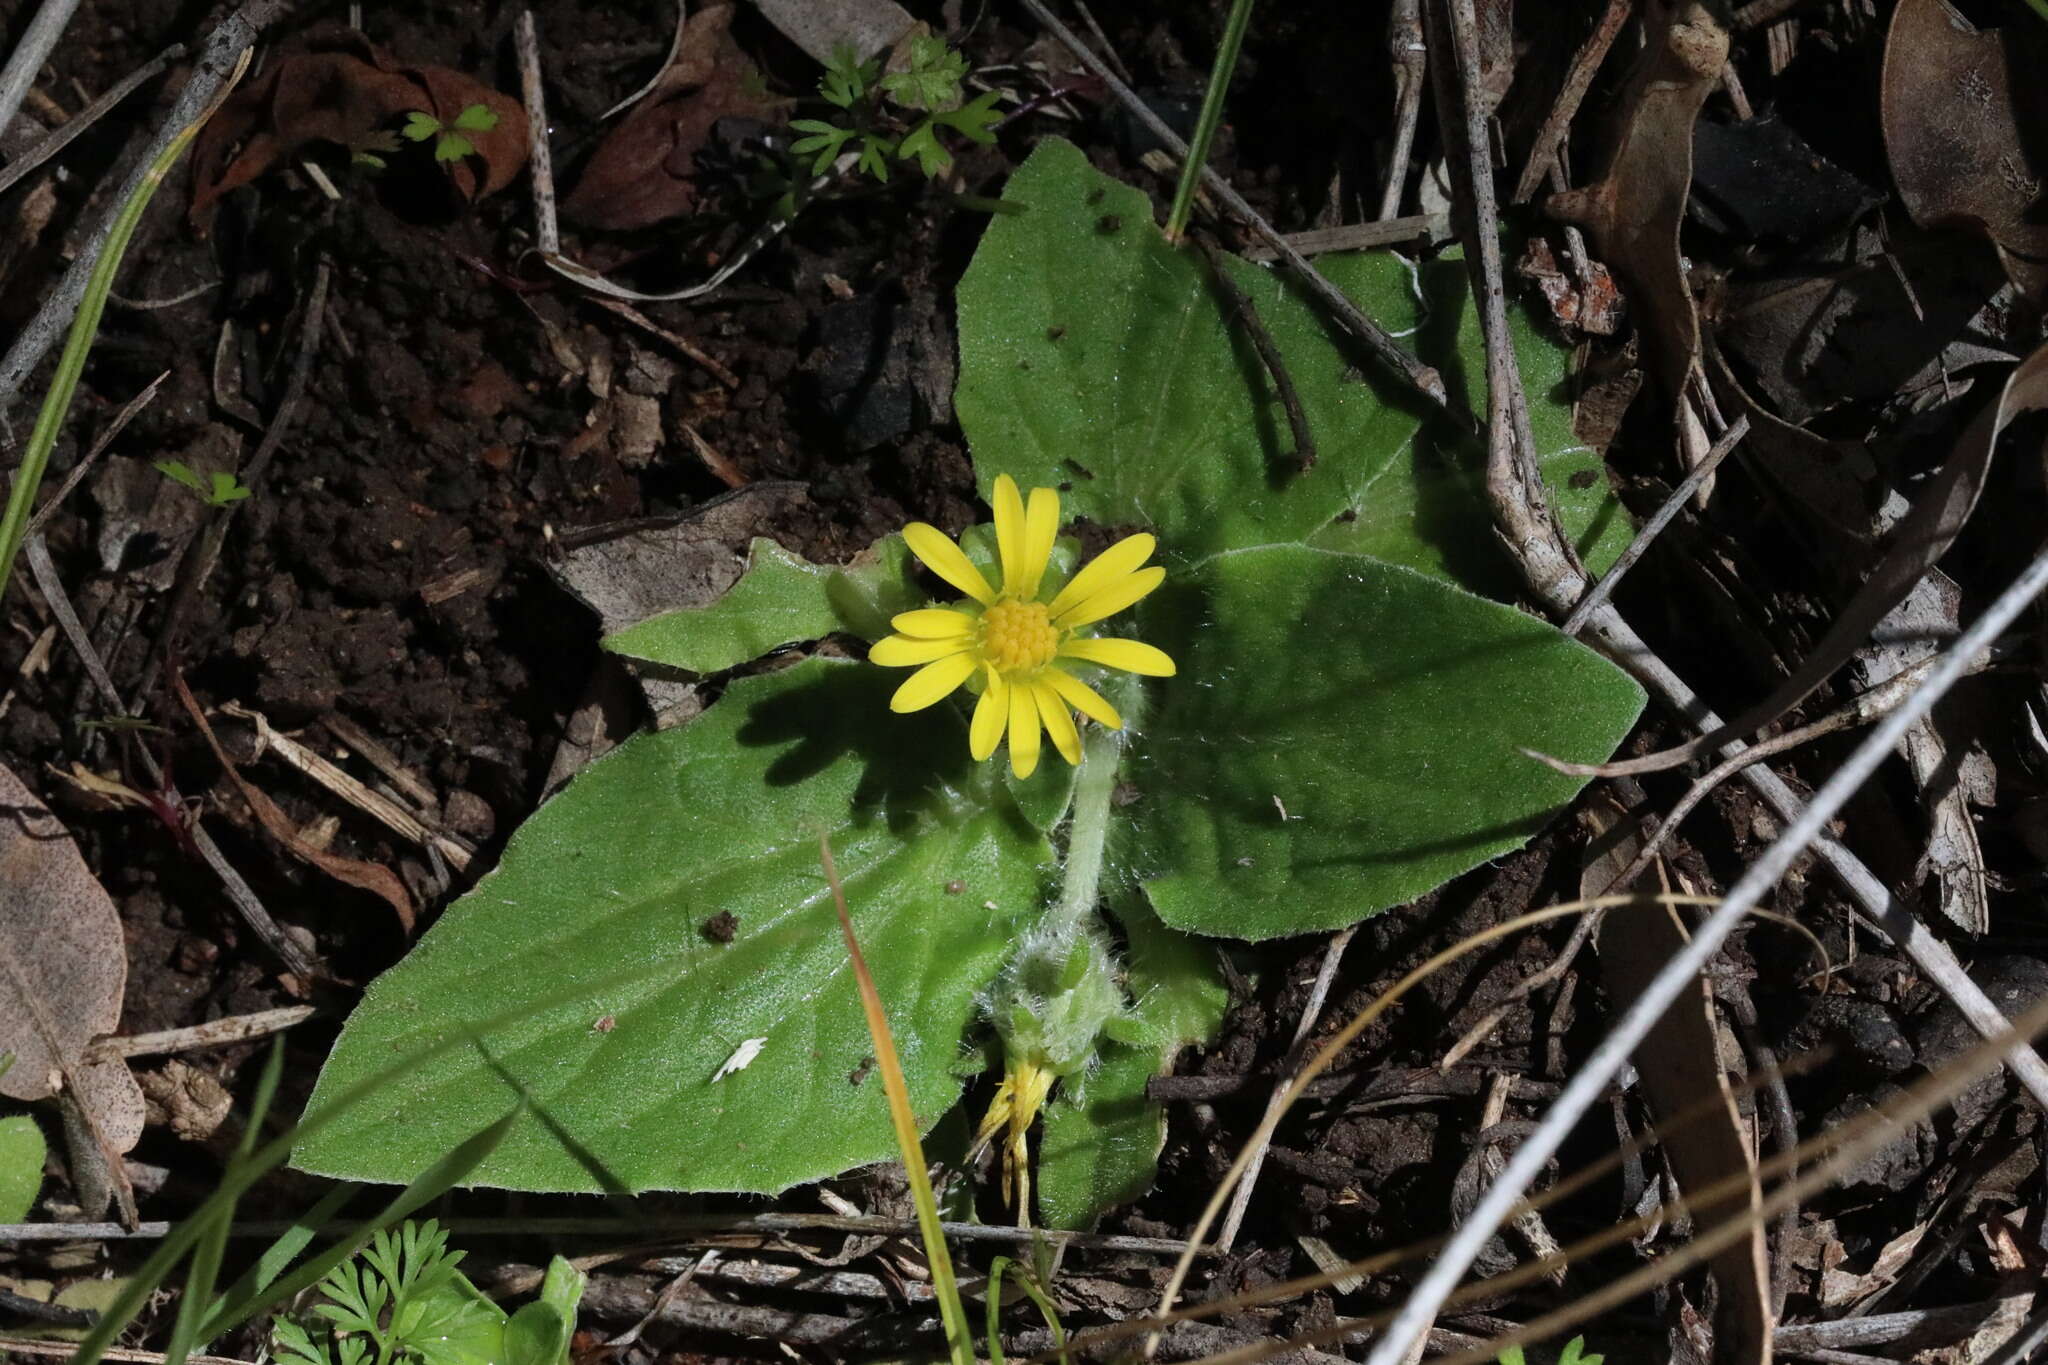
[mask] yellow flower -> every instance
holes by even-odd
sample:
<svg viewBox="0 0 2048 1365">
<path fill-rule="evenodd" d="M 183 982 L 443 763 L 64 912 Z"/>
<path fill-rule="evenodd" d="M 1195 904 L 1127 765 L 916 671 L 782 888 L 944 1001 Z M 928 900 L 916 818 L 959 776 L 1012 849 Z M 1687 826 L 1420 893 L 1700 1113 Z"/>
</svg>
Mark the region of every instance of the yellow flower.
<svg viewBox="0 0 2048 1365">
<path fill-rule="evenodd" d="M 1136 603 L 1162 582 L 1164 568 L 1143 566 L 1157 543 L 1151 534 L 1131 535 L 1105 550 L 1046 601 L 1046 572 L 1059 527 L 1059 499 L 1052 488 L 1033 489 L 1027 506 L 1013 479 L 999 475 L 992 500 L 1002 586 L 994 587 L 953 540 L 926 523 L 912 523 L 903 530 L 905 542 L 922 563 L 969 598 L 948 608 L 927 608 L 899 614 L 890 622 L 895 632 L 872 646 L 870 661 L 888 667 L 919 667 L 891 697 L 892 710 L 910 713 L 933 705 L 967 683 L 981 688 L 970 727 L 970 750 L 977 760 L 987 759 L 1008 732 L 1011 769 L 1020 779 L 1034 772 L 1041 754 L 1041 725 L 1067 763 L 1079 764 L 1082 749 L 1073 710 L 1113 730 L 1123 727 L 1119 714 L 1101 695 L 1062 666 L 1071 660 L 1148 676 L 1172 676 L 1177 667 L 1165 652 L 1136 640 L 1085 636 L 1078 632 Z"/>
</svg>

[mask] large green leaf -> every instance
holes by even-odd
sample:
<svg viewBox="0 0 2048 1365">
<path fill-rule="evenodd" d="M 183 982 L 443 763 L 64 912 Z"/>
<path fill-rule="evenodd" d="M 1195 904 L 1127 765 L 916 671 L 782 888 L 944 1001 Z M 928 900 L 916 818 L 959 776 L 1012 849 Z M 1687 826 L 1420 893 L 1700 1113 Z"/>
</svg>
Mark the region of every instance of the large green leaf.
<svg viewBox="0 0 2048 1365">
<path fill-rule="evenodd" d="M 664 1189 L 772 1191 L 894 1154 L 881 1091 L 865 1078 L 871 1047 L 818 862 L 818 834 L 830 833 L 865 952 L 892 1018 L 914 1106 L 927 1126 L 958 1096 L 951 1064 L 980 992 L 1000 968 L 1009 940 L 1039 907 L 1051 852 L 987 766 L 970 761 L 959 711 L 950 705 L 899 718 L 885 704 L 896 677 L 865 665 L 812 660 L 773 675 L 742 680 L 690 727 L 637 737 L 594 765 L 515 834 L 499 867 L 370 988 L 328 1061 L 309 1109 L 451 1029 L 586 980 L 595 984 L 588 1003 L 545 1011 L 416 1071 L 298 1148 L 301 1167 L 340 1178 L 404 1181 L 526 1093 L 534 1106 L 476 1172 L 473 1183 L 535 1190 Z M 620 964 L 672 961 L 668 976 L 624 990 L 615 985 Z M 731 942 L 716 942 L 703 925 L 724 911 L 738 918 Z M 719 1079 L 716 1073 L 754 1048 L 752 1063 Z"/>
<path fill-rule="evenodd" d="M 1168 925 L 1205 934 L 1256 939 L 1338 927 L 1411 899 L 1487 859 L 1519 847 L 1583 785 L 1523 755 L 1523 747 L 1584 761 L 1608 757 L 1639 714 L 1643 693 L 1625 673 L 1544 623 L 1396 565 L 1298 547 L 1274 547 L 1222 555 L 1168 582 L 1146 603 L 1144 635 L 1176 657 L 1181 672 L 1160 685 L 1140 743 L 1133 745 L 1130 866 Z"/>
<path fill-rule="evenodd" d="M 1289 426 L 1265 367 L 1219 297 L 1202 258 L 1165 243 L 1143 194 L 1096 172 L 1072 144 L 1051 140 L 1011 176 L 1004 198 L 1025 211 L 994 218 L 959 289 L 961 372 L 955 402 L 984 493 L 1002 472 L 1026 486 L 1062 487 L 1068 512 L 1110 525 L 1156 527 L 1167 555 L 1191 559 L 1227 549 L 1307 540 L 1400 563 L 1483 589 L 1510 586 L 1474 478 L 1480 454 L 1441 423 L 1423 440 L 1421 410 L 1275 272 L 1232 259 L 1228 268 L 1284 356 L 1320 454 L 1313 469 L 1294 470 Z M 1418 269 L 1390 252 L 1321 257 L 1318 267 L 1390 331 L 1416 334 L 1419 350 L 1473 410 L 1483 411 L 1483 356 L 1460 268 L 1454 261 Z M 1520 320 L 1516 330 L 1547 478 L 1563 519 L 1598 568 L 1619 552 L 1628 532 L 1592 454 L 1572 441 L 1562 351 Z"/>
<path fill-rule="evenodd" d="M 1080 1228 L 1107 1210 L 1138 1197 L 1151 1187 L 1165 1136 L 1164 1108 L 1144 1095 L 1147 1081 L 1169 1071 L 1182 1046 L 1207 1040 L 1222 1021 L 1229 1000 L 1213 946 L 1165 928 L 1143 902 L 1127 898 L 1118 910 L 1129 938 L 1127 988 L 1134 1002 L 1129 1016 L 1117 1023 L 1115 1040 L 1104 1040 L 1097 1065 L 1077 1085 L 1065 1085 L 1045 1110 L 1038 1162 L 1038 1202 L 1041 1219 L 1052 1228 Z"/>
</svg>

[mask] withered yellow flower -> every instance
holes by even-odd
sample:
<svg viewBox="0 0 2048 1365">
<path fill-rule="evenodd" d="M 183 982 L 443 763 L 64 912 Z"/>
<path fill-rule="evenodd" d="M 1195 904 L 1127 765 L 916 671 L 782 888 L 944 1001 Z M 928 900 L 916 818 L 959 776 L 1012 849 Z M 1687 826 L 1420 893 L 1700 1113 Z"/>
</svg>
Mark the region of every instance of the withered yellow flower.
<svg viewBox="0 0 2048 1365">
<path fill-rule="evenodd" d="M 1123 727 L 1120 715 L 1099 693 L 1064 667 L 1077 661 L 1147 676 L 1171 676 L 1177 669 L 1168 654 L 1141 641 L 1080 633 L 1147 596 L 1164 579 L 1163 567 L 1143 567 L 1157 544 L 1151 534 L 1134 534 L 1112 545 L 1056 590 L 1045 581 L 1060 522 L 1058 494 L 1050 488 L 1033 488 L 1027 503 L 1013 479 L 1004 474 L 996 479 L 993 506 L 1001 584 L 994 587 L 953 540 L 929 524 L 912 523 L 902 531 L 908 547 L 932 571 L 968 597 L 964 602 L 901 613 L 890 622 L 895 633 L 874 644 L 869 659 L 880 666 L 918 668 L 891 697 L 892 710 L 911 713 L 932 706 L 965 684 L 981 688 L 970 727 L 970 750 L 977 760 L 989 758 L 1008 734 L 1012 772 L 1029 777 L 1039 762 L 1042 733 L 1069 764 L 1079 764 L 1082 749 L 1073 711 L 1114 730 Z"/>
</svg>

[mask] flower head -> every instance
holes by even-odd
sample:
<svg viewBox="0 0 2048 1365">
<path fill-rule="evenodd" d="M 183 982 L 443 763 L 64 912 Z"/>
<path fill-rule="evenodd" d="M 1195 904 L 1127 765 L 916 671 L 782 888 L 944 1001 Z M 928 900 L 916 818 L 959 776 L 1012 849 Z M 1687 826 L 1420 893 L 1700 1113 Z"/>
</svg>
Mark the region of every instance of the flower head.
<svg viewBox="0 0 2048 1365">
<path fill-rule="evenodd" d="M 1111 546 L 1061 586 L 1045 582 L 1060 520 L 1058 494 L 1048 487 L 1031 490 L 1028 506 L 1013 479 L 1004 474 L 996 479 L 993 504 L 1001 583 L 994 587 L 954 541 L 929 524 L 912 523 L 902 531 L 908 547 L 929 569 L 968 597 L 964 602 L 898 614 L 890 622 L 895 632 L 872 646 L 870 661 L 889 667 L 918 667 L 892 696 L 891 709 L 907 713 L 930 707 L 963 685 L 980 688 L 970 729 L 970 750 L 977 760 L 988 758 L 1008 733 L 1012 773 L 1029 777 L 1039 762 L 1042 731 L 1070 764 L 1080 763 L 1081 747 L 1073 711 L 1114 730 L 1122 727 L 1120 715 L 1102 696 L 1063 666 L 1077 661 L 1149 676 L 1171 676 L 1177 669 L 1165 652 L 1136 640 L 1089 636 L 1080 632 L 1141 600 L 1163 581 L 1163 567 L 1143 567 L 1157 543 L 1150 534 L 1134 534 Z"/>
</svg>

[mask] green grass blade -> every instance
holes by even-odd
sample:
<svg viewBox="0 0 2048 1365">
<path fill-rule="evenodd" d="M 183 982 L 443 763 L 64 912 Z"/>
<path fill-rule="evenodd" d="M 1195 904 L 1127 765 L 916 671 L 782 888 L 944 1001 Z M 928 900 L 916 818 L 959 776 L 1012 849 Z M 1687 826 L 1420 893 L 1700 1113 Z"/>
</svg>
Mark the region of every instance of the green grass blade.
<svg viewBox="0 0 2048 1365">
<path fill-rule="evenodd" d="M 1238 59 L 1253 0 L 1234 0 L 1211 73 L 1198 119 L 1180 175 L 1164 232 L 1168 241 L 1177 243 L 1185 229 L 1214 134 L 1221 121 L 1223 101 Z"/>
</svg>

